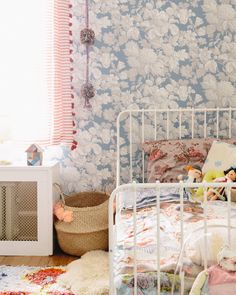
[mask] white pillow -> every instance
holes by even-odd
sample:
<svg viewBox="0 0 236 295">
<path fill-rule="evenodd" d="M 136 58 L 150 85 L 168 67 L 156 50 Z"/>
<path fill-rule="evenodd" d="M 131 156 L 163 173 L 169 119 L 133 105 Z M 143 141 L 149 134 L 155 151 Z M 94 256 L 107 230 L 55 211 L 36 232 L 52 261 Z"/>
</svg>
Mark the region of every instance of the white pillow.
<svg viewBox="0 0 236 295">
<path fill-rule="evenodd" d="M 206 159 L 204 164 L 202 168 L 202 172 L 205 173 L 210 170 L 225 170 L 231 167 L 236 165 L 236 145 L 232 144 L 230 144 L 220 141 L 213 141 L 212 145 L 209 151 Z"/>
</svg>

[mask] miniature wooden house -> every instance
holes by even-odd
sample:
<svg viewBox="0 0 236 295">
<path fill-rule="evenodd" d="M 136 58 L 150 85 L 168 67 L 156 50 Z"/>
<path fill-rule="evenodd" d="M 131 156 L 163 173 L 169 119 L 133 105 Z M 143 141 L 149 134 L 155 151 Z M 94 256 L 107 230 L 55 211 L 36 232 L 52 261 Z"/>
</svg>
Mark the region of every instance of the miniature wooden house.
<svg viewBox="0 0 236 295">
<path fill-rule="evenodd" d="M 32 145 L 28 147 L 26 151 L 27 155 L 27 165 L 30 166 L 38 166 L 42 165 L 43 155 L 43 151 L 41 147 L 40 147 L 36 144 L 32 144 Z"/>
</svg>

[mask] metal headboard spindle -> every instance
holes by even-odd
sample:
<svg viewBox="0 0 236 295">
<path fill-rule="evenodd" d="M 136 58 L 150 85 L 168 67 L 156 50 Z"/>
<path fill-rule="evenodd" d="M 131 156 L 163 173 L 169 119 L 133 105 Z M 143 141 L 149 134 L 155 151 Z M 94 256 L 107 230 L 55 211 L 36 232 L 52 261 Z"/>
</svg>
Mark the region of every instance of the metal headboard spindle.
<svg viewBox="0 0 236 295">
<path fill-rule="evenodd" d="M 227 209 L 228 213 L 227 217 L 228 235 L 227 233 L 228 237 L 228 244 L 230 248 L 231 246 L 231 188 L 229 187 L 227 187 L 227 206 L 228 204 Z"/>
<path fill-rule="evenodd" d="M 137 209 L 136 205 L 137 199 L 137 193 L 136 184 L 134 181 L 133 185 L 134 201 L 133 213 L 134 212 L 133 216 L 134 232 L 134 238 L 133 236 L 134 244 L 134 295 L 137 295 L 137 290 L 138 292 L 137 285 L 137 222 L 136 224 L 137 216 Z"/>
<path fill-rule="evenodd" d="M 144 164 L 145 166 L 144 159 L 145 155 L 143 149 L 142 152 L 142 179 L 144 183 L 145 177 Z M 145 125 L 144 118 L 144 109 L 142 112 L 142 142 L 144 142 L 145 135 L 144 132 L 145 128 L 144 130 L 144 123 Z"/>
<path fill-rule="evenodd" d="M 204 182 L 203 190 L 204 194 L 203 192 L 204 200 L 203 205 L 204 221 L 204 251 L 205 249 L 204 254 L 204 268 L 206 271 L 207 267 L 207 262 L 208 252 L 207 247 L 208 249 L 207 244 L 207 188 Z"/>
<path fill-rule="evenodd" d="M 130 128 L 129 132 L 130 130 L 129 136 L 130 144 L 129 149 L 130 147 L 130 156 L 129 154 L 130 158 L 130 182 L 132 182 L 133 174 L 133 167 L 132 152 L 132 113 L 130 110 L 129 117 L 129 124 L 130 124 L 129 128 L 130 126 L 129 130 Z"/>
<path fill-rule="evenodd" d="M 195 114 L 194 109 L 192 109 L 192 121 L 191 130 L 192 138 L 194 138 L 194 128 Z"/>
<path fill-rule="evenodd" d="M 157 114 L 155 111 L 154 115 L 155 113 L 154 117 L 155 115 L 154 120 L 154 125 L 155 131 L 154 129 L 155 135 L 154 137 L 156 141 L 157 139 Z"/>
<path fill-rule="evenodd" d="M 169 110 L 167 110 L 167 132 L 166 137 L 168 141 L 169 138 Z"/>
<path fill-rule="evenodd" d="M 229 138 L 233 137 L 232 136 L 232 131 L 231 133 L 232 125 L 232 109 L 230 106 L 229 111 Z"/>
<path fill-rule="evenodd" d="M 204 138 L 208 137 L 207 136 L 207 109 L 204 109 Z"/>
<path fill-rule="evenodd" d="M 160 251 L 160 229 L 160 193 L 160 186 L 158 186 L 159 182 L 157 180 L 156 193 L 156 201 L 157 219 L 157 233 L 156 231 L 157 237 L 157 272 L 157 294 L 160 294 L 160 258 L 161 260 Z"/>
<path fill-rule="evenodd" d="M 180 109 L 179 114 L 179 139 L 183 138 L 182 137 L 182 112 Z"/>
</svg>

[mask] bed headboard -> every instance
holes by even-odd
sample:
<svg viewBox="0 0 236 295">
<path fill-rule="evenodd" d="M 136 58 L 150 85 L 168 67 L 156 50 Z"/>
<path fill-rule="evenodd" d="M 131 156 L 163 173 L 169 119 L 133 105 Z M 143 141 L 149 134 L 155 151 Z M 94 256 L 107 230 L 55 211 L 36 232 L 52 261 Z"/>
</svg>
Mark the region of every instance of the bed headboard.
<svg viewBox="0 0 236 295">
<path fill-rule="evenodd" d="M 206 138 L 210 137 L 219 138 L 230 138 L 236 136 L 236 108 L 190 108 L 168 109 L 149 109 L 125 110 L 118 115 L 117 122 L 117 185 L 134 181 L 146 183 L 145 158 L 145 154 L 140 145 L 145 141 L 150 140 L 194 138 Z"/>
</svg>

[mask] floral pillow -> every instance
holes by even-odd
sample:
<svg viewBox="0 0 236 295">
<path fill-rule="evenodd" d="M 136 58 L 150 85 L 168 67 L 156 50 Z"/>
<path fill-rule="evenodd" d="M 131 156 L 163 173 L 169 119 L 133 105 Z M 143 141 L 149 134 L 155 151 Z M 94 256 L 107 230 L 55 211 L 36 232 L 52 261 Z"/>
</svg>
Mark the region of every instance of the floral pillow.
<svg viewBox="0 0 236 295">
<path fill-rule="evenodd" d="M 203 165 L 208 157 L 208 152 L 211 147 L 213 142 L 221 143 L 221 141 L 214 138 L 196 138 L 194 139 L 170 140 L 150 141 L 144 142 L 142 146 L 143 150 L 148 154 L 148 158 L 147 171 L 148 182 L 156 182 L 157 179 L 161 182 L 177 182 L 179 181 L 177 177 L 181 174 L 186 175 L 187 173 L 185 169 L 186 165 L 197 165 L 204 168 Z M 224 143 L 236 145 L 236 139 L 224 139 Z M 203 169 L 203 172 L 206 172 L 205 169 Z"/>
<path fill-rule="evenodd" d="M 182 174 L 185 175 L 187 174 L 185 167 L 188 165 L 198 165 L 201 167 L 203 166 L 209 150 L 214 139 L 183 139 L 181 140 L 168 140 L 154 141 L 144 142 L 142 147 L 144 151 L 148 154 L 148 158 L 147 171 L 148 182 L 156 182 L 157 179 L 161 182 L 178 182 L 178 175 Z"/>
</svg>

